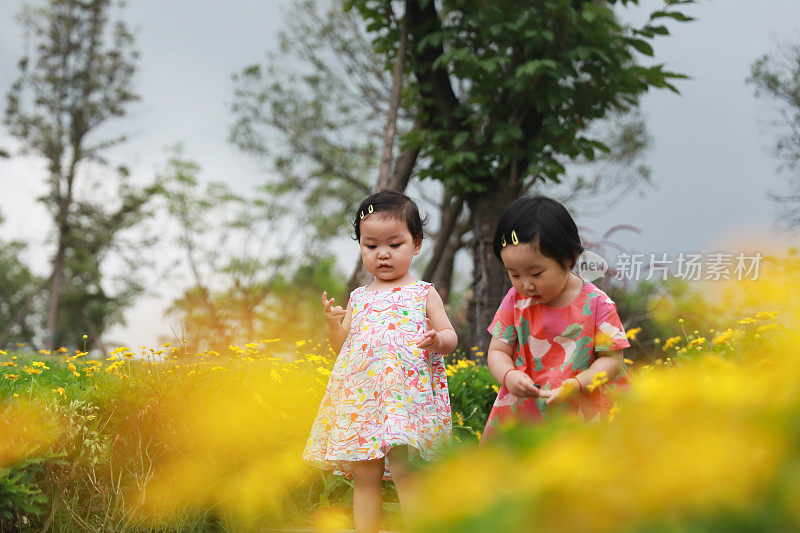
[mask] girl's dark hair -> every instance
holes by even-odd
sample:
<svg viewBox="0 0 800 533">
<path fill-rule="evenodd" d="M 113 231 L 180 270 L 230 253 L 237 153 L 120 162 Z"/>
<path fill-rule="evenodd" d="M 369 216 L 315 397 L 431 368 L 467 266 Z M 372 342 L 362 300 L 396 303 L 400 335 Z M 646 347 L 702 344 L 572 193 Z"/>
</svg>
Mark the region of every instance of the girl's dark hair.
<svg viewBox="0 0 800 533">
<path fill-rule="evenodd" d="M 565 267 L 572 268 L 577 258 L 584 251 L 575 222 L 565 207 L 558 201 L 542 196 L 528 198 L 518 198 L 501 215 L 494 238 L 493 249 L 496 258 L 501 259 L 500 253 L 503 247 L 503 239 L 509 245 L 513 245 L 512 231 L 514 232 L 519 243 L 536 243 L 541 254 L 555 260 Z"/>
<path fill-rule="evenodd" d="M 384 216 L 399 219 L 405 223 L 415 243 L 420 243 L 423 239 L 423 229 L 425 222 L 420 216 L 417 205 L 407 196 L 400 192 L 384 189 L 370 196 L 363 201 L 357 211 L 353 223 L 356 241 L 360 240 L 360 225 L 362 217 L 380 213 Z"/>
</svg>

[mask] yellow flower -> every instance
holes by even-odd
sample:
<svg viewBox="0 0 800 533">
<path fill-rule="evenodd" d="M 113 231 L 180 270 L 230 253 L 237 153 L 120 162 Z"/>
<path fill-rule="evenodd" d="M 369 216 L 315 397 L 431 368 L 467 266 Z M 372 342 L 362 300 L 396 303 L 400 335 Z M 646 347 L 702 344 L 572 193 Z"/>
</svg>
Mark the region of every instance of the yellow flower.
<svg viewBox="0 0 800 533">
<path fill-rule="evenodd" d="M 53 389 L 52 392 L 60 395 L 65 398 L 66 398 L 66 395 L 64 387 L 60 387 Z"/>
<path fill-rule="evenodd" d="M 8 355 L 7 352 L 6 352 L 2 350 L 0 350 L 0 355 Z"/>
<path fill-rule="evenodd" d="M 757 320 L 750 317 L 746 317 L 738 321 L 738 324 L 743 325 L 748 325 L 756 322 Z"/>
<path fill-rule="evenodd" d="M 495 393 L 499 393 L 499 389 L 496 385 L 492 385 L 491 387 Z"/>
<path fill-rule="evenodd" d="M 480 351 L 479 351 L 475 353 L 476 356 L 481 357 L 485 355 L 484 352 Z"/>
<path fill-rule="evenodd" d="M 19 376 L 20 375 L 16 374 L 5 374 L 5 379 L 12 381 L 18 380 Z"/>
<path fill-rule="evenodd" d="M 601 371 L 593 376 L 592 382 L 588 386 L 587 388 L 591 393 L 600 388 L 604 385 L 609 381 L 607 371 Z M 574 381 L 573 379 L 569 381 Z"/>
<path fill-rule="evenodd" d="M 44 370 L 47 370 L 51 367 L 49 367 L 45 364 L 47 363 L 34 361 L 34 362 L 31 363 L 33 367 L 40 368 Z"/>
<path fill-rule="evenodd" d="M 663 347 L 662 348 L 663 352 L 668 350 L 679 343 L 680 342 L 682 338 L 679 336 L 675 336 L 668 338 L 665 342 Z"/>
<path fill-rule="evenodd" d="M 736 340 L 738 337 L 744 333 L 742 330 L 734 330 L 729 328 L 725 331 L 721 333 L 714 337 L 712 341 L 712 346 L 718 346 L 724 343 L 729 344 Z"/>
<path fill-rule="evenodd" d="M 636 327 L 626 332 L 626 338 L 633 340 L 635 340 L 637 335 L 642 331 L 642 327 Z"/>
<path fill-rule="evenodd" d="M 701 347 L 706 341 L 707 340 L 703 337 L 699 337 L 689 342 L 689 347 Z"/>
<path fill-rule="evenodd" d="M 83 340 L 87 340 L 88 338 L 88 337 L 85 333 L 82 337 Z"/>
<path fill-rule="evenodd" d="M 51 354 L 50 350 L 42 349 L 37 352 L 41 354 L 47 355 Z"/>
</svg>

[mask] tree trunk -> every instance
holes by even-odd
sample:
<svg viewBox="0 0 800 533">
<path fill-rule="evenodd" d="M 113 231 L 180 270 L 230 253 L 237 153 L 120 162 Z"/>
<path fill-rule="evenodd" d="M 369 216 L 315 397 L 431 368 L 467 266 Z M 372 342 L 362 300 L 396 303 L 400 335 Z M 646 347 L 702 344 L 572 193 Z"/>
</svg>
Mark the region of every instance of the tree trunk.
<svg viewBox="0 0 800 533">
<path fill-rule="evenodd" d="M 395 161 L 392 177 L 387 188 L 397 191 L 404 191 L 407 186 L 414 169 L 420 150 L 418 146 L 405 148 Z M 420 131 L 424 126 L 419 119 L 415 120 L 411 131 Z"/>
<path fill-rule="evenodd" d="M 485 352 L 491 337 L 486 329 L 492 321 L 497 308 L 505 294 L 507 285 L 507 275 L 501 262 L 493 254 L 493 241 L 499 214 L 520 195 L 519 186 L 489 184 L 484 193 L 471 195 L 467 199 L 471 214 L 474 236 L 470 249 L 474 267 L 473 277 L 472 296 L 469 303 L 470 307 L 467 315 L 471 325 L 473 345 Z"/>
<path fill-rule="evenodd" d="M 450 242 L 454 229 L 463 209 L 463 199 L 460 197 L 452 197 L 446 189 L 444 193 L 445 201 L 449 200 L 448 205 L 444 205 L 440 211 L 440 228 L 434 246 L 431 258 L 422 276 L 423 280 L 431 280 L 438 269 L 445 250 Z"/>
<path fill-rule="evenodd" d="M 387 188 L 390 182 L 392 157 L 398 112 L 400 106 L 407 39 L 407 23 L 404 15 L 400 31 L 398 49 L 393 68 L 393 81 L 386 124 L 382 154 L 380 164 L 377 190 Z"/>
<path fill-rule="evenodd" d="M 449 304 L 452 293 L 452 277 L 453 273 L 455 256 L 462 246 L 458 234 L 451 233 L 443 250 L 440 257 L 438 266 L 431 276 L 425 279 L 432 282 L 441 296 L 445 304 Z"/>
<path fill-rule="evenodd" d="M 61 291 L 64 275 L 66 244 L 63 229 L 60 229 L 59 244 L 53 263 L 53 268 L 51 276 L 51 283 L 48 303 L 47 326 L 47 338 L 46 345 L 48 349 L 52 350 L 57 347 L 57 341 L 58 315 Z"/>
</svg>

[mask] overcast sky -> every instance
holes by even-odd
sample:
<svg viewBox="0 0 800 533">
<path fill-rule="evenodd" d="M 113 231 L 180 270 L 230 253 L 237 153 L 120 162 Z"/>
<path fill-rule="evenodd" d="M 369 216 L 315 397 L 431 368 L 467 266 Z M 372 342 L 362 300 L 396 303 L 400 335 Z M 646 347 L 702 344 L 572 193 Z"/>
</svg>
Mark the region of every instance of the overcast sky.
<svg viewBox="0 0 800 533">
<path fill-rule="evenodd" d="M 693 79 L 677 81 L 681 96 L 661 90 L 645 96 L 642 109 L 655 144 L 647 158 L 655 187 L 625 197 L 600 217 L 575 214 L 579 224 L 602 232 L 617 224 L 631 224 L 641 228 L 641 234 L 618 234 L 616 240 L 631 251 L 665 253 L 727 251 L 732 253 L 756 251 L 752 239 L 745 245 L 734 240 L 743 235 L 772 233 L 778 208 L 767 197 L 767 191 L 785 191 L 785 178 L 777 176 L 778 163 L 769 153 L 778 132 L 771 124 L 776 117 L 769 103 L 755 99 L 752 86 L 745 84 L 752 62 L 763 53 L 774 51 L 778 43 L 800 38 L 800 2 L 796 0 L 716 0 L 685 7 L 683 11 L 699 19 L 691 24 L 671 24 L 672 36 L 656 41 L 656 58 L 671 70 L 686 73 Z M 230 2 L 203 0 L 133 0 L 123 13 L 130 26 L 138 29 L 137 46 L 141 53 L 136 86 L 143 99 L 119 125 L 132 138 L 112 153 L 113 162 L 129 165 L 138 179 L 150 179 L 165 159 L 164 148 L 179 141 L 186 146 L 186 156 L 201 163 L 205 179 L 226 180 L 243 192 L 264 179 L 259 170 L 227 143 L 232 89 L 231 74 L 262 58 L 265 51 L 276 46 L 285 0 L 237 0 Z M 21 159 L 0 160 L 0 211 L 5 217 L 0 236 L 27 240 L 31 245 L 26 259 L 44 274 L 49 255 L 47 218 L 34 199 L 42 193 L 41 162 Z M 0 89 L 3 109 L 9 85 L 16 76 L 16 63 L 23 52 L 24 40 L 14 17 L 20 10 L 23 0 L 1 0 L 0 5 Z M 170 333 L 161 315 L 166 299 L 149 294 L 129 313 L 129 327 L 114 331 L 114 339 L 136 346 L 155 343 L 158 336 Z M 0 127 L 0 147 L 14 148 L 8 134 Z M 659 2 L 644 1 L 645 8 L 654 8 Z M 153 292 L 169 292 L 169 288 L 153 287 Z"/>
</svg>

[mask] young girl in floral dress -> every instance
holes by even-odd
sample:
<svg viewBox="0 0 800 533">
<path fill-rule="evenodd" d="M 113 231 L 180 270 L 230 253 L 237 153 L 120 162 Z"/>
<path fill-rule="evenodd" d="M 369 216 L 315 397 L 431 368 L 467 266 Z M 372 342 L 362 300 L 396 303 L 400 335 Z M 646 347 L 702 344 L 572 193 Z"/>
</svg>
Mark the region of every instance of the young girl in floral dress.
<svg viewBox="0 0 800 533">
<path fill-rule="evenodd" d="M 588 391 L 596 376 L 603 371 L 606 379 L 616 383 L 625 382 L 625 371 L 622 350 L 629 346 L 614 303 L 602 290 L 574 274 L 572 270 L 583 249 L 575 223 L 565 207 L 556 201 L 545 197 L 519 198 L 501 215 L 494 240 L 494 253 L 503 263 L 508 273 L 512 286 L 501 303 L 489 328 L 492 338 L 487 354 L 489 369 L 501 387 L 488 419 L 482 440 L 490 439 L 504 423 L 514 421 L 537 422 L 547 418 L 551 404 L 560 403 L 590 419 L 607 413 L 610 403 L 602 390 Z"/>
<path fill-rule="evenodd" d="M 354 520 L 357 533 L 377 532 L 382 501 L 381 484 L 386 464 L 396 486 L 402 510 L 406 505 L 409 494 L 409 456 L 416 454 L 427 460 L 435 459 L 440 448 L 451 438 L 451 416 L 443 356 L 455 349 L 457 337 L 445 311 L 441 298 L 431 284 L 416 280 L 409 271 L 413 257 L 419 253 L 423 237 L 423 224 L 416 205 L 404 194 L 392 191 L 382 191 L 366 198 L 358 209 L 353 223 L 365 268 L 374 278 L 372 284 L 353 290 L 346 308 L 337 305 L 323 293 L 322 298 L 330 343 L 338 355 L 303 455 L 305 459 L 321 467 L 352 475 L 354 482 Z"/>
</svg>

